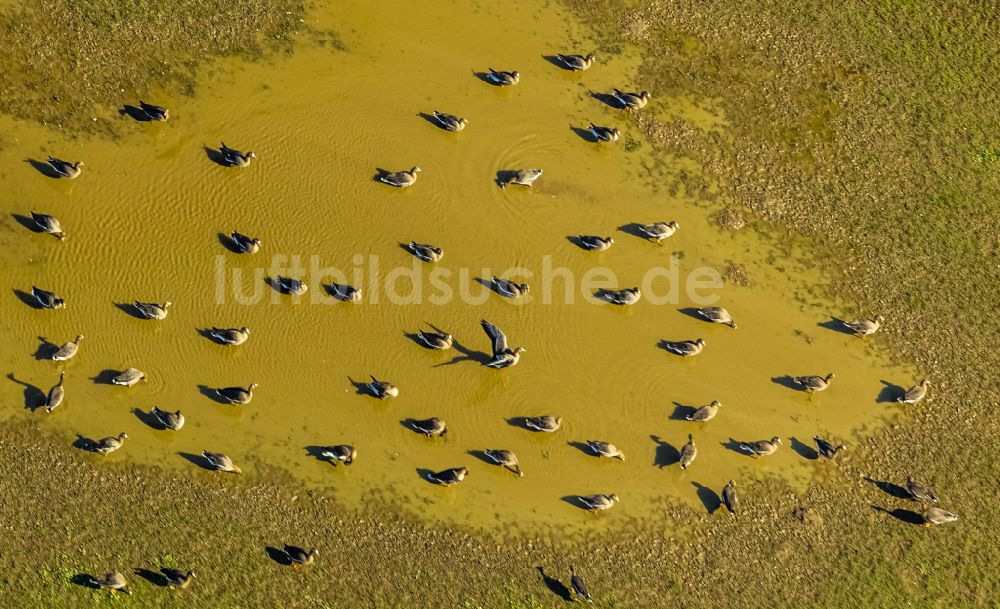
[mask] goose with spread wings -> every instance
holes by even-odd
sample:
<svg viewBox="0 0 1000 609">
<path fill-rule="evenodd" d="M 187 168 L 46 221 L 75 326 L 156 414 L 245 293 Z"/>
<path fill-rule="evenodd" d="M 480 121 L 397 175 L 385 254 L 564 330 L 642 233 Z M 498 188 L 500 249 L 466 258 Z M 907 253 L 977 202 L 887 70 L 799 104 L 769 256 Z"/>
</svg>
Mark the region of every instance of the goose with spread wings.
<svg viewBox="0 0 1000 609">
<path fill-rule="evenodd" d="M 492 341 L 493 357 L 484 365 L 495 368 L 505 368 L 513 366 L 517 364 L 521 353 L 525 351 L 524 347 L 510 348 L 508 345 L 507 337 L 498 327 L 484 319 L 480 321 L 483 329 Z"/>
</svg>

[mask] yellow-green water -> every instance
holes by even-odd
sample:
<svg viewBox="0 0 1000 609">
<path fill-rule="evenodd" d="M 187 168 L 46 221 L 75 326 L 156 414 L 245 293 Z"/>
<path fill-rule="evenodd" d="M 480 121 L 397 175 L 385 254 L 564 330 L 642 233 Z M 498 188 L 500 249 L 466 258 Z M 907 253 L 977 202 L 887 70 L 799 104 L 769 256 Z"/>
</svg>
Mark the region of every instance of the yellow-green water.
<svg viewBox="0 0 1000 609">
<path fill-rule="evenodd" d="M 94 112 L 97 120 L 121 121 L 127 134 L 121 141 L 70 140 L 37 126 L 2 120 L 0 228 L 6 297 L 0 300 L 2 409 L 9 416 L 30 417 L 68 441 L 128 432 L 125 449 L 104 459 L 156 463 L 199 479 L 216 475 L 197 468 L 180 454 L 225 451 L 253 478 L 260 464 L 275 465 L 353 505 L 376 492 L 427 518 L 489 527 L 493 525 L 599 527 L 655 513 L 664 495 L 697 504 L 696 484 L 719 490 L 725 482 L 778 474 L 800 485 L 832 465 L 803 458 L 790 444 L 819 433 L 847 441 L 900 410 L 875 401 L 887 381 L 908 386 L 914 373 L 890 366 L 876 345 L 817 325 L 845 311 L 816 297 L 824 280 L 806 261 L 748 231 L 722 234 L 709 223 L 707 207 L 676 184 L 700 169 L 687 159 L 652 159 L 648 144 L 629 152 L 624 140 L 640 138 L 625 115 L 589 95 L 613 88 L 636 89 L 633 59 L 601 57 L 590 71 L 569 74 L 542 56 L 591 50 L 583 29 L 554 7 L 526 1 L 504 9 L 437 2 L 388 2 L 377 11 L 357 1 L 319 9 L 310 18 L 340 33 L 348 51 L 303 45 L 293 57 L 251 65 L 224 62 L 208 72 L 195 98 L 166 95 L 155 101 L 171 107 L 168 124 L 134 124 L 111 109 Z M 560 266 L 579 279 L 596 266 L 612 270 L 621 288 L 639 284 L 649 269 L 666 265 L 676 251 L 683 281 L 700 267 L 720 269 L 730 260 L 745 265 L 755 285 L 706 289 L 735 315 L 740 330 L 708 324 L 678 311 L 693 304 L 684 289 L 673 304 L 640 303 L 627 309 L 599 305 L 576 286 L 571 304 L 557 279 L 552 303 L 544 303 L 543 269 Z M 489 351 L 479 319 L 490 319 L 527 350 L 516 368 L 497 372 L 455 352 L 428 352 L 406 336 L 431 323 L 451 332 L 467 350 Z M 473 279 L 514 267 L 531 270 L 534 300 L 523 305 L 504 300 L 470 280 L 476 305 L 459 296 L 461 268 Z M 323 290 L 308 272 L 313 256 L 320 268 L 335 267 L 359 278 L 367 299 L 359 305 L 313 301 Z M 273 293 L 253 272 L 271 275 L 277 266 L 299 256 L 312 290 L 300 302 Z M 725 121 L 696 100 L 655 98 L 644 111 L 685 119 L 702 129 L 725 129 Z M 398 267 L 412 270 L 424 280 L 421 303 L 401 304 L 373 287 Z M 26 162 L 49 154 L 86 161 L 84 175 L 75 181 L 48 179 Z M 837 372 L 833 388 L 810 399 L 771 380 L 786 374 L 824 374 Z M 677 219 L 682 228 L 660 248 L 617 229 L 620 225 Z M 13 217 L 31 210 L 57 215 L 70 235 L 65 243 L 27 230 Z M 184 412 L 189 422 L 179 433 L 154 430 L 133 412 L 154 406 Z M 221 168 L 205 154 L 221 140 L 259 156 L 248 170 Z M 351 442 L 360 452 L 355 466 L 335 468 L 310 456 L 308 447 Z M 700 451 L 689 470 L 656 466 L 666 454 L 652 435 L 680 449 L 690 431 Z M 786 441 L 776 455 L 755 461 L 722 445 L 729 440 L 755 440 L 777 435 Z M 251 406 L 220 405 L 199 388 L 260 383 Z M 488 447 L 514 450 L 526 474 L 521 480 L 468 454 Z M 42 339 L 58 344 L 84 333 L 77 358 L 64 365 L 34 358 Z M 115 306 L 135 299 L 175 303 L 164 322 L 139 321 Z M 26 306 L 13 290 L 30 291 L 32 284 L 56 291 L 68 301 L 65 310 L 39 311 Z M 23 408 L 56 381 L 65 368 L 67 401 L 52 415 Z M 623 502 L 595 519 L 562 498 L 615 491 Z M 198 334 L 208 326 L 250 326 L 250 342 L 234 349 L 216 345 Z M 540 166 L 546 173 L 533 189 L 496 187 L 496 171 Z M 238 256 L 223 248 L 217 234 L 235 230 L 260 237 L 265 245 L 257 256 Z M 470 477 L 455 489 L 438 488 L 420 479 L 417 470 L 469 466 Z M 352 383 L 372 374 L 398 384 L 401 397 L 383 402 L 358 393 Z M 543 414 L 561 415 L 565 424 L 556 434 L 534 434 L 507 423 L 508 418 Z M 423 167 L 416 186 L 402 191 L 372 181 L 376 168 L 397 169 Z M 130 390 L 94 382 L 103 372 L 131 366 L 147 371 L 149 381 Z M 627 462 L 597 460 L 569 444 L 590 439 L 612 440 L 627 454 Z M 591 121 L 623 128 L 623 143 L 599 147 L 575 134 Z M 406 429 L 400 421 L 434 416 L 447 420 L 448 438 L 429 441 Z M 717 398 L 725 406 L 707 425 L 672 419 L 678 405 L 699 406 Z M 694 359 L 679 359 L 658 347 L 659 340 L 706 338 L 706 351 Z M 446 133 L 418 115 L 434 109 L 466 116 L 471 124 L 461 134 Z M 447 253 L 435 267 L 417 262 L 398 245 L 412 240 L 437 244 Z M 473 74 L 489 67 L 520 70 L 522 82 L 509 90 L 491 87 Z M 578 233 L 615 236 L 616 246 L 604 253 L 583 252 L 566 239 Z M 433 301 L 429 274 L 447 268 L 455 298 Z M 233 269 L 241 271 L 241 299 L 233 297 Z M 381 270 L 378 282 L 368 273 L 373 258 Z"/>
</svg>

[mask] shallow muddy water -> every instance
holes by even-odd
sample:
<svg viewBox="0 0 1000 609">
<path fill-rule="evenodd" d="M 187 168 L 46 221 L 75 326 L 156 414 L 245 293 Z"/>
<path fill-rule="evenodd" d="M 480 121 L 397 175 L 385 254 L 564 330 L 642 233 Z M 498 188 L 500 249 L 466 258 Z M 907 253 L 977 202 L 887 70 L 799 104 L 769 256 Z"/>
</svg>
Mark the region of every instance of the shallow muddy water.
<svg viewBox="0 0 1000 609">
<path fill-rule="evenodd" d="M 723 233 L 709 223 L 709 208 L 677 185 L 701 170 L 687 159 L 653 159 L 625 114 L 590 94 L 641 88 L 629 57 L 604 58 L 583 74 L 561 70 L 544 55 L 590 51 L 584 30 L 553 6 L 521 2 L 517 11 L 455 4 L 390 2 L 374 12 L 367 3 L 346 2 L 310 16 L 341 34 L 346 52 L 304 44 L 293 57 L 250 65 L 226 62 L 210 70 L 195 98 L 166 95 L 154 101 L 171 107 L 169 123 L 137 123 L 108 109 L 96 119 L 122 121 L 127 135 L 118 142 L 68 140 L 38 126 L 2 121 L 0 228 L 6 296 L 0 300 L 2 407 L 7 416 L 31 417 L 69 441 L 128 432 L 126 446 L 113 456 L 88 458 L 155 463 L 203 479 L 213 476 L 186 457 L 207 450 L 229 453 L 251 479 L 261 463 L 276 466 L 354 506 L 376 492 L 428 518 L 491 528 L 602 527 L 653 514 L 664 495 L 701 505 L 700 485 L 719 491 L 725 482 L 778 474 L 799 485 L 834 465 L 818 462 L 807 445 L 816 432 L 847 442 L 901 410 L 881 401 L 888 383 L 910 385 L 913 372 L 890 364 L 877 345 L 819 325 L 846 312 L 818 297 L 824 280 L 794 248 L 769 242 L 751 232 Z M 526 350 L 518 366 L 501 372 L 480 365 L 490 348 L 478 320 L 492 320 Z M 702 129 L 725 129 L 725 119 L 697 100 L 655 98 L 644 111 L 685 119 Z M 509 302 L 475 281 L 518 266 L 533 289 L 528 303 Z M 626 309 L 598 303 L 595 288 L 640 286 L 653 268 L 664 269 L 640 303 Z M 28 161 L 49 154 L 86 162 L 82 177 L 73 181 L 47 178 Z M 64 242 L 27 230 L 16 217 L 31 210 L 57 215 L 69 235 Z M 740 329 L 708 324 L 681 311 L 712 297 L 734 314 Z M 784 375 L 837 373 L 832 389 L 810 398 L 781 384 Z M 755 284 L 688 289 L 690 281 L 707 281 L 731 260 L 744 265 Z M 205 150 L 223 141 L 258 156 L 248 169 L 221 168 Z M 409 336 L 431 323 L 453 334 L 461 349 L 429 352 Z M 366 293 L 360 304 L 336 303 L 322 294 L 337 269 Z M 682 227 L 660 247 L 630 234 L 629 224 L 670 220 Z M 68 301 L 62 311 L 33 310 L 17 295 L 34 285 L 56 291 Z M 775 455 L 757 461 L 731 448 L 731 442 L 776 436 L 786 443 Z M 526 475 L 520 479 L 470 453 L 492 447 L 514 450 Z M 599 517 L 575 507 L 572 495 L 617 492 L 622 503 Z M 185 412 L 188 426 L 176 433 L 153 429 L 144 414 L 153 406 Z M 277 294 L 262 279 L 275 274 L 299 274 L 311 287 L 301 300 Z M 218 236 L 234 229 L 263 239 L 261 253 L 245 257 L 228 251 Z M 372 180 L 378 168 L 396 171 L 418 165 L 423 169 L 414 187 L 400 191 Z M 497 188 L 497 172 L 530 167 L 546 170 L 534 188 Z M 356 444 L 359 458 L 349 469 L 315 459 L 316 446 Z M 66 401 L 54 414 L 28 410 L 66 369 Z M 213 344 L 199 329 L 246 325 L 251 339 L 239 348 Z M 250 406 L 219 404 L 211 387 L 259 383 Z M 139 320 L 122 304 L 137 300 L 174 303 L 165 322 Z M 451 432 L 443 439 L 427 439 L 407 429 L 402 421 L 435 416 L 446 420 Z M 469 479 L 452 489 L 422 481 L 421 471 L 469 466 Z M 627 454 L 626 462 L 596 459 L 574 445 L 589 439 L 613 441 Z M 510 420 L 543 413 L 565 418 L 555 434 L 532 434 Z M 78 357 L 63 365 L 44 360 L 47 342 L 59 344 L 85 334 Z M 373 374 L 399 386 L 400 397 L 380 402 L 355 388 Z M 441 246 L 446 256 L 436 266 L 418 262 L 399 246 L 412 240 Z M 469 118 L 467 130 L 448 134 L 420 115 L 437 109 Z M 622 128 L 622 142 L 600 146 L 579 135 L 591 122 Z M 660 340 L 706 339 L 704 353 L 684 360 L 660 348 Z M 145 370 L 149 381 L 128 389 L 105 384 L 108 374 L 131 366 Z M 566 238 L 580 233 L 615 237 L 615 246 L 603 253 L 585 252 Z M 716 420 L 699 424 L 677 419 L 688 409 L 717 399 L 724 404 Z M 497 89 L 475 75 L 491 67 L 521 72 L 517 87 Z M 699 457 L 685 472 L 674 461 L 689 432 L 695 435 Z M 617 278 L 582 289 L 586 274 Z"/>
</svg>

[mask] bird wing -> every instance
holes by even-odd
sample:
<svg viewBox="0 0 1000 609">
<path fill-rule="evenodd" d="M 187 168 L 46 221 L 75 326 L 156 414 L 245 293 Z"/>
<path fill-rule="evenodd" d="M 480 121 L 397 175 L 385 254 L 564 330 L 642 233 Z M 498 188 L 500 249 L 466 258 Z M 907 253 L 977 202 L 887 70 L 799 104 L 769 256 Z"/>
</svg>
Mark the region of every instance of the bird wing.
<svg viewBox="0 0 1000 609">
<path fill-rule="evenodd" d="M 497 327 L 491 323 L 485 320 L 481 320 L 481 325 L 488 336 L 493 342 L 493 351 L 495 355 L 507 349 L 507 339 L 504 333 Z"/>
</svg>

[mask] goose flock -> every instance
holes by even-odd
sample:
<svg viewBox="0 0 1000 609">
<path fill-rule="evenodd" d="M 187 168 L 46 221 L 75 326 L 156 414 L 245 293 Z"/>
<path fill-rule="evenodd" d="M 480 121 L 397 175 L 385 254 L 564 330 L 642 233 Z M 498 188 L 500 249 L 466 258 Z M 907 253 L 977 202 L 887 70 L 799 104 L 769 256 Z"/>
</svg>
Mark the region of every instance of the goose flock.
<svg viewBox="0 0 1000 609">
<path fill-rule="evenodd" d="M 480 324 L 490 344 L 490 355 L 482 365 L 498 370 L 518 365 L 526 348 L 512 345 L 504 331 L 484 318 Z M 911 498 L 925 506 L 922 515 L 926 525 L 944 524 L 959 519 L 955 514 L 927 505 L 938 502 L 937 494 L 910 477 L 905 487 Z M 238 150 L 222 143 L 212 158 L 225 167 L 246 168 L 257 158 L 254 152 Z M 218 344 L 235 347 L 248 342 L 251 333 L 249 327 L 212 328 L 203 333 Z M 318 454 L 333 465 L 351 466 L 358 458 L 358 449 L 351 444 L 325 446 Z M 525 476 L 517 457 L 511 450 L 497 448 L 481 451 L 486 460 L 520 477 Z M 832 374 L 789 377 L 790 385 L 810 395 L 830 388 L 836 376 Z M 772 455 L 783 445 L 780 436 L 738 443 L 739 450 L 756 459 Z M 576 506 L 594 512 L 609 510 L 622 500 L 615 492 L 576 496 Z M 544 175 L 540 167 L 507 171 L 497 182 L 502 189 L 512 185 L 530 187 Z M 610 96 L 623 111 L 634 112 L 644 108 L 652 97 L 648 91 L 630 92 L 614 89 Z M 173 302 L 158 303 L 135 301 L 131 307 L 138 318 L 165 323 Z M 57 217 L 31 211 L 30 218 L 36 232 L 51 235 L 61 242 L 68 236 Z M 154 406 L 149 413 L 164 432 L 181 432 L 187 420 L 180 410 L 167 411 Z M 414 187 L 422 168 L 414 166 L 407 170 L 378 173 L 376 180 L 396 188 Z M 458 485 L 470 474 L 470 467 L 460 466 L 424 474 L 428 482 L 447 487 Z M 707 347 L 704 338 L 661 342 L 662 348 L 681 357 L 697 357 Z M 675 220 L 639 226 L 636 230 L 649 241 L 661 244 L 680 228 Z M 495 293 L 510 299 L 522 299 L 530 293 L 530 286 L 493 275 L 490 284 Z M 417 340 L 428 349 L 449 350 L 455 342 L 452 335 L 436 328 L 418 331 Z M 879 314 L 872 318 L 841 322 L 844 331 L 865 338 L 879 331 L 886 320 Z M 562 425 L 562 416 L 547 415 L 522 418 L 522 428 L 533 432 L 556 433 Z M 449 428 L 444 420 L 435 417 L 406 422 L 411 431 L 430 437 L 446 436 Z M 242 469 L 226 454 L 206 450 L 201 453 L 205 466 L 218 472 L 240 474 Z M 226 387 L 215 390 L 220 401 L 238 405 L 250 404 L 257 383 L 244 387 Z M 401 390 L 391 382 L 374 377 L 360 386 L 375 399 L 386 400 L 398 397 Z M 262 240 L 234 231 L 230 234 L 229 249 L 237 254 L 254 255 L 262 249 Z M 122 449 L 128 436 L 122 433 L 87 442 L 86 449 L 103 456 Z M 66 161 L 50 156 L 48 162 L 51 177 L 79 179 L 84 163 Z M 605 440 L 588 440 L 584 446 L 596 457 L 625 461 L 625 454 L 616 444 Z M 36 308 L 54 310 L 65 308 L 66 302 L 54 292 L 33 286 L 30 294 Z M 310 288 L 302 280 L 291 277 L 268 278 L 270 285 L 280 293 L 300 297 Z M 521 80 L 520 72 L 489 69 L 480 78 L 497 87 L 515 87 Z M 625 307 L 639 302 L 642 295 L 638 287 L 607 291 L 602 296 L 609 303 Z M 723 307 L 697 308 L 696 313 L 706 322 L 738 328 L 733 316 Z M 296 568 L 314 563 L 319 550 L 285 546 L 286 563 Z M 555 63 L 567 70 L 585 71 L 595 63 L 595 55 L 555 55 Z M 470 121 L 457 115 L 435 111 L 430 115 L 441 129 L 454 133 L 466 129 Z M 426 263 L 439 262 L 445 254 L 441 248 L 411 241 L 405 248 Z M 43 407 L 51 414 L 66 400 L 65 372 L 61 372 L 58 383 L 48 392 Z M 717 400 L 688 413 L 685 420 L 704 424 L 725 412 Z M 95 587 L 130 593 L 125 577 L 117 572 L 91 578 Z M 359 287 L 333 283 L 325 288 L 333 297 L 346 302 L 362 302 L 363 294 Z M 130 387 L 147 379 L 144 371 L 129 367 L 110 378 L 110 384 Z M 585 250 L 602 251 L 614 246 L 614 238 L 579 234 L 575 240 Z M 620 139 L 620 129 L 591 123 L 588 131 L 596 143 L 614 143 Z M 698 453 L 694 433 L 690 433 L 677 461 L 681 470 L 694 466 Z M 732 517 L 738 515 L 737 481 L 731 480 L 721 490 L 722 503 Z M 58 348 L 50 359 L 63 363 L 79 355 L 82 334 Z M 897 397 L 900 403 L 914 404 L 926 398 L 930 383 L 926 379 Z M 170 587 L 186 588 L 195 576 L 194 571 L 161 570 Z M 168 121 L 169 109 L 140 101 L 139 110 L 146 121 Z M 816 436 L 817 455 L 833 461 L 846 447 Z M 593 600 L 582 578 L 571 569 L 571 587 L 579 599 Z"/>
</svg>

